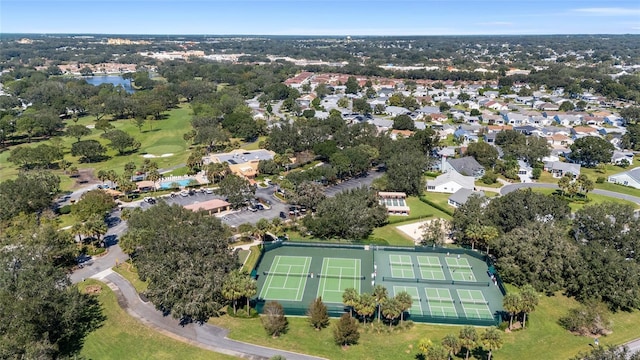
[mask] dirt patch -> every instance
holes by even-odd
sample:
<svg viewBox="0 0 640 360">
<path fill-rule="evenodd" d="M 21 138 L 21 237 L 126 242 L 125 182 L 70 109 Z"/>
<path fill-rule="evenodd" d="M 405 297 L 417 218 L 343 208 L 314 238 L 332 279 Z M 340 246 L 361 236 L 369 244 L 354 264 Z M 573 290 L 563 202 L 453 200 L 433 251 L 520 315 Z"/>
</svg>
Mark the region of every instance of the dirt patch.
<svg viewBox="0 0 640 360">
<path fill-rule="evenodd" d="M 94 171 L 93 167 L 88 169 L 79 169 L 78 174 L 75 178 L 75 183 L 72 189 L 74 190 L 85 186 L 90 185 L 100 184 L 102 182 L 94 176 Z"/>
<path fill-rule="evenodd" d="M 101 293 L 102 287 L 98 285 L 90 285 L 85 288 L 85 293 L 93 295 L 96 295 Z"/>
</svg>

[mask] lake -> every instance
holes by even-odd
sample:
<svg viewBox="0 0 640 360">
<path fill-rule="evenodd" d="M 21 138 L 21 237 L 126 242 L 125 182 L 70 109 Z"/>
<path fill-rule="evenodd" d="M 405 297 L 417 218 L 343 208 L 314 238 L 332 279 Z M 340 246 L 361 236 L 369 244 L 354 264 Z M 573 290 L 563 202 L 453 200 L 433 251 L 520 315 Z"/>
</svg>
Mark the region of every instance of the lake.
<svg viewBox="0 0 640 360">
<path fill-rule="evenodd" d="M 109 83 L 115 86 L 122 85 L 128 93 L 132 93 L 135 91 L 132 87 L 130 82 L 128 79 L 124 79 L 120 76 L 114 75 L 105 75 L 103 76 L 88 76 L 82 78 L 88 83 L 95 86 L 99 86 L 100 84 Z"/>
</svg>

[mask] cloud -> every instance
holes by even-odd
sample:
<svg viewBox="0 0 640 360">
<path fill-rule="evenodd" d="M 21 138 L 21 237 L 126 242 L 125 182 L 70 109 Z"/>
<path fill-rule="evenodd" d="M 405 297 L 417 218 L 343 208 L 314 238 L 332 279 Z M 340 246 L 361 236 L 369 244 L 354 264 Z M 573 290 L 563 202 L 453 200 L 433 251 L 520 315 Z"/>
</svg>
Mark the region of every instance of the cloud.
<svg viewBox="0 0 640 360">
<path fill-rule="evenodd" d="M 514 24 L 511 22 L 494 21 L 492 22 L 485 22 L 477 23 L 477 25 L 486 26 L 511 26 Z"/>
<path fill-rule="evenodd" d="M 640 15 L 640 8 L 632 8 L 610 7 L 596 7 L 592 8 L 583 8 L 573 9 L 573 12 L 575 12 L 587 15 L 600 16 L 635 16 Z"/>
</svg>

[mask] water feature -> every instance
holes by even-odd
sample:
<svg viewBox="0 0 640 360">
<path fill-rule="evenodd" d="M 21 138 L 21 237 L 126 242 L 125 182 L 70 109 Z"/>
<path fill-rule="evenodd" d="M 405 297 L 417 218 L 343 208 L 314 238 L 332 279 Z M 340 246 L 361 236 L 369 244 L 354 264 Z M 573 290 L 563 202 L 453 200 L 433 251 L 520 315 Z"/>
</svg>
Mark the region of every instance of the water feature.
<svg viewBox="0 0 640 360">
<path fill-rule="evenodd" d="M 115 86 L 121 85 L 128 93 L 132 93 L 136 90 L 133 89 L 129 80 L 117 75 L 100 75 L 98 76 L 87 76 L 82 78 L 88 83 L 92 85 L 97 86 L 101 84 L 108 83 L 112 84 Z"/>
</svg>

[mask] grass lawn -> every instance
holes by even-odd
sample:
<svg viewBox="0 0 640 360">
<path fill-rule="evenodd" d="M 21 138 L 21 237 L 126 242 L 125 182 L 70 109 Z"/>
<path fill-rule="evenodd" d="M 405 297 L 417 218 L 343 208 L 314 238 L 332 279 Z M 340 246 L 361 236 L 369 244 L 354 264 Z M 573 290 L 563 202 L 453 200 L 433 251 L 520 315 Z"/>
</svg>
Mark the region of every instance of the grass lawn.
<svg viewBox="0 0 640 360">
<path fill-rule="evenodd" d="M 406 201 L 411 210 L 411 217 L 395 216 L 390 216 L 389 219 L 393 221 L 399 221 L 375 229 L 369 239 L 375 242 L 375 239 L 381 239 L 385 241 L 390 245 L 401 246 L 414 246 L 414 241 L 408 236 L 395 228 L 398 226 L 419 221 L 429 218 L 443 218 L 450 221 L 451 216 L 421 201 L 416 197 L 408 197 Z M 444 197 L 444 206 L 447 207 L 446 205 L 449 194 L 426 193 L 431 200 L 431 195 L 438 195 L 437 200 L 432 200 L 438 203 L 440 203 Z M 408 219 L 405 221 L 401 220 Z"/>
<path fill-rule="evenodd" d="M 625 194 L 633 196 L 640 197 L 640 189 L 636 189 L 632 187 L 606 182 L 598 184 L 594 182 L 595 188 L 598 189 L 611 191 Z"/>
<path fill-rule="evenodd" d="M 166 113 L 168 118 L 145 123 L 141 132 L 136 126 L 134 120 L 130 119 L 119 120 L 110 122 L 114 127 L 128 133 L 141 143 L 141 147 L 136 153 L 122 156 L 117 155 L 117 151 L 109 149 L 107 154 L 110 158 L 108 160 L 96 163 L 79 163 L 78 157 L 71 156 L 70 151 L 72 144 L 76 142 L 76 138 L 61 137 L 64 150 L 64 158 L 79 169 L 109 170 L 113 169 L 118 173 L 122 173 L 125 164 L 131 161 L 140 166 L 144 159 L 141 155 L 148 154 L 159 156 L 165 154 L 173 154 L 172 156 L 153 158 L 160 168 L 164 168 L 186 162 L 189 154 L 188 145 L 183 138 L 183 134 L 190 130 L 191 109 L 189 105 L 183 105 Z M 18 173 L 18 169 L 7 161 L 11 149 L 0 153 L 0 179 L 14 178 Z M 55 171 L 62 179 L 61 190 L 68 190 L 72 188 L 75 182 L 59 170 Z M 90 135 L 82 138 L 82 140 L 99 140 L 105 147 L 108 141 L 100 137 L 104 132 L 94 129 Z M 77 125 L 92 125 L 96 122 L 94 116 L 86 116 L 79 119 Z M 50 140 L 39 142 L 34 142 L 20 146 L 37 146 L 41 144 L 50 144 Z M 67 125 L 73 125 L 73 121 L 66 121 Z"/>
<path fill-rule="evenodd" d="M 210 323 L 230 329 L 230 338 L 254 344 L 336 359 L 415 359 L 418 341 L 426 338 L 438 343 L 446 334 L 457 334 L 462 327 L 425 324 L 416 324 L 409 330 L 397 330 L 391 333 L 373 331 L 370 325 L 360 327 L 361 334 L 360 343 L 344 350 L 334 344 L 331 328 L 317 332 L 310 327 L 305 317 L 289 317 L 289 331 L 276 340 L 266 335 L 259 319 L 242 319 L 223 316 L 210 319 Z M 82 354 L 89 358 L 114 359 L 127 354 L 127 358 L 163 359 L 184 358 L 207 359 L 227 359 L 228 357 L 186 345 L 153 332 L 130 317 L 119 308 L 114 295 L 109 288 L 103 285 L 100 300 L 104 305 L 108 319 L 104 326 L 88 337 Z M 579 306 L 577 301 L 558 293 L 550 297 L 541 295 L 538 307 L 528 318 L 527 329 L 504 334 L 504 347 L 494 353 L 496 359 L 568 359 L 583 351 L 590 350 L 591 338 L 572 335 L 558 324 L 558 319 L 566 314 L 570 309 Z M 621 312 L 611 315 L 613 334 L 600 338 L 601 345 L 619 345 L 637 337 L 637 324 L 640 320 L 640 311 L 630 312 Z M 91 284 L 102 284 L 88 279 L 81 287 Z M 508 291 L 513 291 L 515 287 L 507 285 Z M 134 271 L 127 276 L 137 277 Z M 130 357 L 133 353 L 140 357 Z"/>
<path fill-rule="evenodd" d="M 121 275 L 131 283 L 139 294 L 147 290 L 148 282 L 144 281 L 140 279 L 136 269 L 129 259 L 128 261 L 124 262 L 113 268 L 113 270 Z"/>
<path fill-rule="evenodd" d="M 263 328 L 259 319 L 239 319 L 223 316 L 224 317 L 210 319 L 211 323 L 230 329 L 230 338 L 255 344 L 293 351 L 306 353 L 331 359 L 415 359 L 418 340 L 424 337 L 439 339 L 451 332 L 457 332 L 459 328 L 450 326 L 416 325 L 411 329 L 395 332 L 391 334 L 384 332 L 379 334 L 371 331 L 369 325 L 365 326 L 369 329 L 366 333 L 361 325 L 361 336 L 359 344 L 352 346 L 345 350 L 334 344 L 331 326 L 320 331 L 313 330 L 304 317 L 289 317 L 289 331 L 281 337 L 274 339 L 267 335 Z M 331 319 L 332 325 L 337 319 Z"/>
<path fill-rule="evenodd" d="M 586 206 L 589 206 L 606 202 L 611 202 L 630 205 L 635 208 L 638 208 L 638 205 L 632 202 L 620 199 L 597 194 L 590 193 L 588 196 L 589 202 L 576 201 L 570 202 L 569 205 L 572 212 L 579 210 Z M 555 189 L 537 188 L 531 188 L 535 192 L 542 193 L 548 195 L 552 194 L 556 191 Z"/>
<path fill-rule="evenodd" d="M 241 147 L 242 149 L 247 150 L 256 150 L 260 149 L 259 144 L 262 142 L 266 141 L 267 137 L 268 136 L 260 136 L 256 141 L 252 142 L 242 142 Z"/>
<path fill-rule="evenodd" d="M 250 247 L 248 256 L 241 270 L 248 273 L 252 271 L 255 266 L 257 262 L 261 252 L 260 247 L 256 245 Z"/>
<path fill-rule="evenodd" d="M 474 182 L 475 186 L 480 187 L 494 188 L 497 189 L 501 188 L 504 185 L 498 181 L 497 181 L 493 184 L 486 184 L 483 182 L 478 180 Z"/>
<path fill-rule="evenodd" d="M 167 337 L 144 325 L 129 315 L 119 307 L 115 295 L 109 287 L 102 283 L 90 279 L 78 285 L 82 289 L 90 285 L 101 285 L 101 291 L 98 297 L 100 302 L 103 306 L 103 313 L 107 318 L 102 327 L 92 333 L 86 338 L 81 355 L 88 359 L 112 359 L 116 360 L 125 359 L 189 359 L 216 360 L 228 360 L 236 358 L 202 349 Z"/>
<path fill-rule="evenodd" d="M 344 350 L 333 344 L 331 332 L 327 329 L 317 332 L 310 327 L 305 318 L 289 317 L 289 332 L 278 339 L 273 339 L 265 334 L 259 319 L 236 319 L 226 316 L 214 319 L 209 322 L 231 329 L 230 338 L 256 344 L 302 352 L 334 359 L 415 359 L 418 341 L 426 337 L 437 343 L 448 333 L 458 334 L 461 327 L 424 324 L 417 324 L 409 331 L 399 331 L 392 334 L 376 334 L 361 327 L 361 336 L 359 344 Z M 566 331 L 556 321 L 579 303 L 574 300 L 558 294 L 552 297 L 542 296 L 539 305 L 532 314 L 525 330 L 504 334 L 504 347 L 494 353 L 496 359 L 568 359 L 583 351 L 591 350 L 592 338 L 576 336 Z M 600 342 L 604 345 L 614 345 L 624 343 L 637 336 L 636 324 L 640 319 L 640 311 L 630 313 L 618 313 L 611 316 L 614 324 L 612 334 L 606 337 L 601 337 Z"/>
</svg>

